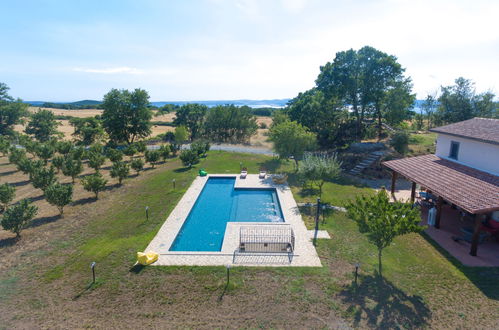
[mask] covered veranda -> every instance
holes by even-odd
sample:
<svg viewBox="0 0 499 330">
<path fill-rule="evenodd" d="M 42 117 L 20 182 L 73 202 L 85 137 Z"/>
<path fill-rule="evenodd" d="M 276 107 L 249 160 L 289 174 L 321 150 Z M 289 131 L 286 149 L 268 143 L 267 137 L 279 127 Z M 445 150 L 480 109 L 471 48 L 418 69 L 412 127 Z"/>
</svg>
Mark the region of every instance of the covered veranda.
<svg viewBox="0 0 499 330">
<path fill-rule="evenodd" d="M 411 189 L 411 201 L 415 202 L 417 184 L 424 191 L 423 195 L 422 220 L 426 224 L 428 210 L 434 206 L 436 210 L 434 225 L 429 227 L 426 231 L 436 242 L 464 264 L 472 266 L 499 266 L 499 242 L 491 240 L 482 241 L 485 235 L 483 223 L 490 219 L 492 212 L 499 210 L 499 177 L 491 174 L 432 155 L 419 156 L 383 162 L 383 165 L 392 170 L 391 193 L 395 193 L 397 177 L 402 176 L 412 182 Z M 481 253 L 477 257 L 479 244 Z M 469 253 L 463 253 L 464 249 L 468 249 Z"/>
</svg>

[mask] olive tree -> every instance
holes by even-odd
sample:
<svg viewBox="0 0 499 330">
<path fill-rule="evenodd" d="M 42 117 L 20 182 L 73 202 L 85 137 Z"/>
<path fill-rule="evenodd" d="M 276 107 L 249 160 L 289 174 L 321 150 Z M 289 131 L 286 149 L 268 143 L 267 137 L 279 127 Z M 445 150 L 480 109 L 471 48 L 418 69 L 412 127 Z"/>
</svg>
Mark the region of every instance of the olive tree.
<svg viewBox="0 0 499 330">
<path fill-rule="evenodd" d="M 43 166 L 38 168 L 34 168 L 30 175 L 30 181 L 34 187 L 40 189 L 45 192 L 48 187 L 56 181 L 56 176 L 54 168 L 52 166 L 48 168 Z"/>
<path fill-rule="evenodd" d="M 31 221 L 35 216 L 38 210 L 37 206 L 31 205 L 30 199 L 23 199 L 18 203 L 12 206 L 5 211 L 1 220 L 2 227 L 6 230 L 12 231 L 19 238 L 22 230 L 28 226 Z"/>
<path fill-rule="evenodd" d="M 106 159 L 106 157 L 100 153 L 96 152 L 90 152 L 88 155 L 88 165 L 96 171 L 94 172 L 99 172 L 100 168 L 104 163 Z"/>
<path fill-rule="evenodd" d="M 320 155 L 306 154 L 302 161 L 301 166 L 299 172 L 305 180 L 311 181 L 318 187 L 319 191 L 319 198 L 323 197 L 322 196 L 322 190 L 323 186 L 326 181 L 331 181 L 336 179 L 340 176 L 341 172 L 341 162 L 338 161 L 335 154 L 332 156 L 324 155 Z"/>
<path fill-rule="evenodd" d="M 148 150 L 147 152 L 146 150 L 145 156 L 146 162 L 150 163 L 152 166 L 152 168 L 154 168 L 156 163 L 159 161 L 161 155 L 159 151 L 155 150 Z"/>
<path fill-rule="evenodd" d="M 132 169 L 136 171 L 137 173 L 138 176 L 141 170 L 142 172 L 144 165 L 144 161 L 140 158 L 135 158 L 137 159 L 133 159 L 130 164 Z"/>
<path fill-rule="evenodd" d="M 189 169 L 193 165 L 199 162 L 199 157 L 197 152 L 193 150 L 189 149 L 181 151 L 180 156 L 179 156 L 184 166 L 189 166 Z"/>
<path fill-rule="evenodd" d="M 77 159 L 67 158 L 64 163 L 62 169 L 63 174 L 72 178 L 72 183 L 76 182 L 75 181 L 75 179 L 83 170 L 83 165 L 81 160 Z"/>
</svg>

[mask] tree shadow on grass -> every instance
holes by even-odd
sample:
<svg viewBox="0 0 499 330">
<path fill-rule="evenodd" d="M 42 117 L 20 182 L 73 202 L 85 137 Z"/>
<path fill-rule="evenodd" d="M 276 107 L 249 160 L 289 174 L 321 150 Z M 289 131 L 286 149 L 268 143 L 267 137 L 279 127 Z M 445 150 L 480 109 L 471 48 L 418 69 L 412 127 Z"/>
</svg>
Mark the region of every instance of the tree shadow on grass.
<svg viewBox="0 0 499 330">
<path fill-rule="evenodd" d="M 146 266 L 136 263 L 138 264 L 133 265 L 129 270 L 129 272 L 136 274 L 138 274 L 142 272 L 142 271 L 145 267 Z"/>
<path fill-rule="evenodd" d="M 104 188 L 104 191 L 108 191 L 113 190 L 122 186 L 124 184 L 114 183 L 116 184 L 108 185 Z"/>
<path fill-rule="evenodd" d="M 10 238 L 1 239 L 0 242 L 0 248 L 11 246 L 15 244 L 20 239 L 17 237 L 8 237 Z"/>
<path fill-rule="evenodd" d="M 178 168 L 174 170 L 172 171 L 176 173 L 181 173 L 189 171 L 192 168 L 186 167 L 181 167 L 183 168 Z"/>
<path fill-rule="evenodd" d="M 43 194 L 35 197 L 31 197 L 28 199 L 32 202 L 40 201 L 41 200 L 45 198 L 45 195 Z"/>
<path fill-rule="evenodd" d="M 10 170 L 12 171 L 8 171 L 0 173 L 0 176 L 5 176 L 17 173 L 19 171 L 15 170 Z"/>
<path fill-rule="evenodd" d="M 499 267 L 475 267 L 465 266 L 437 243 L 427 234 L 423 232 L 421 236 L 429 243 L 443 256 L 465 275 L 484 295 L 491 299 L 499 300 Z"/>
<path fill-rule="evenodd" d="M 359 326 L 363 314 L 367 315 L 367 322 L 369 327 L 384 329 L 399 328 L 420 328 L 426 325 L 431 316 L 431 311 L 424 302 L 422 297 L 416 295 L 410 296 L 385 279 L 378 276 L 368 275 L 370 276 L 359 276 L 358 286 L 354 283 L 338 294 L 343 302 L 349 305 L 348 312 L 353 313 L 355 326 Z"/>
<path fill-rule="evenodd" d="M 25 181 L 21 181 L 13 183 L 9 183 L 9 185 L 16 187 L 24 186 L 30 183 L 30 180 L 23 180 Z"/>
<path fill-rule="evenodd" d="M 62 218 L 61 217 L 58 213 L 57 215 L 42 217 L 35 219 L 30 223 L 28 227 L 32 228 L 47 224 L 48 223 L 54 222 Z"/>
<path fill-rule="evenodd" d="M 98 200 L 94 197 L 89 197 L 85 198 L 82 198 L 76 201 L 73 201 L 71 205 L 74 206 L 78 205 L 82 205 L 90 203 L 97 201 Z"/>
<path fill-rule="evenodd" d="M 280 167 L 282 163 L 281 159 L 275 157 L 259 163 L 258 164 L 260 167 L 265 169 L 271 173 L 276 173 Z M 254 170 L 258 170 L 260 169 L 256 169 Z M 244 167 L 244 162 L 243 165 Z"/>
</svg>

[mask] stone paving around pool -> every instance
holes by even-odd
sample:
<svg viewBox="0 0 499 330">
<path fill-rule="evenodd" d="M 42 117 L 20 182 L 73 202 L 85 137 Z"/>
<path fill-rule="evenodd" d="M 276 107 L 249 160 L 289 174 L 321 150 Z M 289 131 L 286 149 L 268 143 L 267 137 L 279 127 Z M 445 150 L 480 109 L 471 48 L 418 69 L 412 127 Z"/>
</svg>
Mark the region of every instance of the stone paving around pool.
<svg viewBox="0 0 499 330">
<path fill-rule="evenodd" d="M 238 174 L 212 174 L 205 177 L 197 177 L 191 185 L 148 246 L 146 252 L 153 251 L 160 254 L 158 261 L 153 264 L 158 266 L 177 265 L 196 265 L 200 266 L 217 265 L 250 266 L 297 266 L 322 267 L 321 263 L 315 248 L 312 243 L 310 234 L 307 230 L 288 184 L 275 184 L 270 177 L 261 180 L 257 174 L 248 174 L 245 179 L 241 179 Z M 239 243 L 239 231 L 241 226 L 256 225 L 265 223 L 230 222 L 227 225 L 221 252 L 186 252 L 169 250 L 188 215 L 209 177 L 218 177 L 236 177 L 235 188 L 275 188 L 279 199 L 284 219 L 284 223 L 271 223 L 276 226 L 291 226 L 295 235 L 295 252 L 290 263 L 287 255 L 266 255 L 268 254 L 238 256 L 236 260 L 233 259 L 234 253 Z M 319 238 L 326 237 L 322 232 Z M 264 224 L 268 226 L 269 222 Z"/>
</svg>

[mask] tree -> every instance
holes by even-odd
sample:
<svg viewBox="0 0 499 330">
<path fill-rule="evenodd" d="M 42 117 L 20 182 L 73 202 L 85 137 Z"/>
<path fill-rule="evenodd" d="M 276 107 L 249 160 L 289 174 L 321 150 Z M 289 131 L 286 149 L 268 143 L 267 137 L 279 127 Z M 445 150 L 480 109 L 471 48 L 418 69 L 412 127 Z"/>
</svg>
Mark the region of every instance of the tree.
<svg viewBox="0 0 499 330">
<path fill-rule="evenodd" d="M 126 156 L 130 157 L 130 159 L 137 153 L 137 149 L 135 145 L 128 145 L 123 151 L 123 152 Z"/>
<path fill-rule="evenodd" d="M 298 161 L 302 159 L 305 151 L 314 149 L 316 140 L 316 137 L 314 133 L 308 131 L 305 127 L 294 121 L 286 121 L 273 127 L 270 131 L 270 139 L 274 144 L 274 149 L 280 158 L 288 158 L 293 156 L 295 161 L 296 166 L 298 169 Z"/>
<path fill-rule="evenodd" d="M 104 111 L 102 115 L 103 127 L 109 136 L 110 140 L 116 143 L 125 142 L 129 144 L 133 143 L 137 138 L 143 138 L 147 136 L 151 133 L 151 125 L 150 121 L 152 117 L 152 111 L 148 108 L 149 102 L 149 95 L 145 90 L 137 89 L 133 91 L 113 89 L 104 96 L 103 105 Z"/>
<path fill-rule="evenodd" d="M 104 130 L 102 126 L 102 121 L 96 117 L 92 117 L 82 118 L 74 117 L 70 119 L 70 123 L 74 128 L 74 133 L 72 134 L 75 138 L 78 145 L 82 145 L 87 146 L 99 141 L 103 139 L 104 135 Z"/>
<path fill-rule="evenodd" d="M 45 193 L 46 199 L 48 203 L 57 207 L 59 211 L 61 216 L 63 215 L 64 207 L 72 202 L 73 186 L 68 184 L 64 185 L 59 183 L 55 183 L 46 188 Z"/>
<path fill-rule="evenodd" d="M 48 168 L 43 166 L 35 169 L 30 173 L 30 180 L 32 184 L 35 188 L 40 189 L 45 192 L 47 187 L 56 182 L 56 177 L 54 167 L 52 166 Z"/>
<path fill-rule="evenodd" d="M 428 95 L 422 104 L 421 107 L 425 114 L 426 114 L 428 126 L 428 129 L 432 128 L 432 125 L 433 117 L 436 111 L 438 104 L 436 96 L 436 92 L 432 95 Z"/>
<path fill-rule="evenodd" d="M 460 77 L 455 80 L 455 84 L 451 86 L 441 87 L 441 94 L 438 100 L 439 104 L 437 111 L 437 117 L 440 122 L 445 123 L 452 123 L 466 120 L 477 116 L 488 117 L 494 117 L 497 106 L 493 100 L 495 96 L 493 93 L 489 92 L 478 94 L 476 93 L 473 81 Z"/>
<path fill-rule="evenodd" d="M 333 156 L 308 154 L 304 158 L 301 165 L 299 172 L 305 179 L 313 182 L 319 189 L 319 198 L 323 197 L 322 196 L 322 190 L 323 186 L 326 181 L 332 181 L 340 177 L 341 171 L 341 162 L 338 161 L 335 153 Z"/>
<path fill-rule="evenodd" d="M 30 120 L 25 130 L 26 133 L 34 136 L 34 138 L 40 142 L 46 142 L 52 138 L 53 136 L 58 134 L 57 127 L 59 124 L 56 120 L 53 112 L 48 110 L 44 110 L 40 109 L 32 115 Z"/>
<path fill-rule="evenodd" d="M 57 174 L 62 169 L 64 165 L 65 159 L 63 156 L 55 156 L 52 160 L 52 164 L 57 170 Z"/>
<path fill-rule="evenodd" d="M 189 134 L 187 128 L 184 126 L 179 126 L 175 128 L 175 143 L 178 145 L 182 145 L 187 139 Z"/>
<path fill-rule="evenodd" d="M 11 145 L 10 141 L 5 138 L 5 137 L 0 135 L 0 151 L 2 154 L 2 156 L 6 156 L 8 154 L 9 148 L 10 150 Z"/>
<path fill-rule="evenodd" d="M 31 221 L 35 216 L 38 210 L 36 206 L 32 205 L 28 199 L 24 199 L 19 202 L 5 211 L 1 220 L 1 225 L 5 230 L 9 230 L 16 234 L 16 237 L 19 238 L 22 230 L 28 226 Z"/>
<path fill-rule="evenodd" d="M 21 149 L 17 149 L 16 147 L 11 147 L 10 150 L 9 158 L 9 162 L 13 164 L 17 164 L 21 159 L 28 158 L 26 157 L 26 153 L 25 151 Z"/>
<path fill-rule="evenodd" d="M 138 153 L 145 153 L 147 149 L 147 148 L 146 144 L 142 141 L 139 141 L 134 144 L 134 145 Z"/>
<path fill-rule="evenodd" d="M 47 164 L 49 159 L 52 158 L 55 152 L 55 150 L 51 145 L 47 143 L 42 143 L 44 144 L 40 144 L 36 150 L 36 152 L 37 156 L 43 160 L 45 165 Z"/>
<path fill-rule="evenodd" d="M 185 149 L 187 150 L 182 150 L 179 156 L 184 166 L 189 166 L 189 168 L 193 167 L 191 166 L 198 163 L 199 161 L 199 157 L 196 151 L 189 149 Z"/>
<path fill-rule="evenodd" d="M 176 112 L 176 117 L 173 122 L 175 126 L 184 126 L 188 128 L 190 132 L 190 139 L 193 140 L 199 137 L 209 108 L 205 105 L 199 104 L 185 104 L 179 108 Z"/>
<path fill-rule="evenodd" d="M 71 152 L 74 147 L 73 143 L 69 141 L 58 141 L 56 145 L 56 151 L 62 155 L 67 155 Z"/>
<path fill-rule="evenodd" d="M 0 206 L 2 211 L 6 210 L 14 198 L 15 196 L 15 188 L 7 183 L 5 183 L 0 185 L 0 201 L 1 205 Z"/>
<path fill-rule="evenodd" d="M 144 161 L 140 158 L 135 158 L 137 159 L 133 159 L 130 164 L 132 169 L 136 171 L 137 173 L 138 176 L 141 170 L 142 172 L 144 165 Z"/>
<path fill-rule="evenodd" d="M 104 190 L 107 183 L 107 180 L 104 179 L 100 173 L 95 173 L 95 174 L 84 177 L 81 181 L 82 184 L 85 190 L 92 192 L 95 194 L 95 199 L 98 199 L 98 196 L 99 192 Z"/>
<path fill-rule="evenodd" d="M 415 207 L 410 203 L 405 203 L 398 201 L 391 203 L 387 193 L 385 189 L 381 189 L 375 196 L 358 196 L 346 206 L 348 216 L 357 223 L 360 232 L 365 233 L 369 241 L 375 245 L 378 249 L 379 275 L 382 276 L 382 251 L 391 244 L 394 238 L 404 234 L 421 232 L 425 227 L 418 225 L 421 220 L 419 208 Z"/>
<path fill-rule="evenodd" d="M 159 161 L 161 155 L 159 151 L 155 150 L 147 150 L 145 154 L 145 160 L 152 165 L 152 168 L 154 168 L 156 163 Z"/>
<path fill-rule="evenodd" d="M 256 118 L 252 113 L 251 108 L 247 106 L 239 107 L 232 105 L 227 105 L 223 106 L 219 105 L 211 108 L 208 113 L 205 125 L 206 136 L 217 141 L 239 143 L 248 141 L 250 137 L 256 133 L 258 126 L 256 122 Z"/>
<path fill-rule="evenodd" d="M 191 144 L 190 149 L 195 151 L 198 155 L 199 157 L 204 156 L 206 156 L 206 154 L 209 150 L 210 149 L 210 145 L 209 141 L 205 140 L 198 140 L 196 141 L 195 141 Z"/>
<path fill-rule="evenodd" d="M 102 144 L 98 143 L 93 143 L 88 149 L 88 153 L 103 154 L 104 152 L 104 146 Z"/>
<path fill-rule="evenodd" d="M 403 155 L 407 153 L 408 149 L 409 139 L 409 134 L 405 131 L 397 131 L 392 137 L 391 141 L 390 142 L 391 146 L 399 153 Z"/>
<path fill-rule="evenodd" d="M 165 162 L 170 155 L 171 151 L 170 146 L 165 144 L 163 146 L 162 144 L 159 150 L 160 155 L 164 162 Z"/>
<path fill-rule="evenodd" d="M 113 178 L 117 178 L 120 186 L 122 184 L 122 180 L 129 176 L 129 168 L 128 164 L 124 163 L 125 162 L 117 161 L 119 162 L 114 162 L 111 168 L 110 173 L 111 177 Z"/>
<path fill-rule="evenodd" d="M 122 161 L 123 157 L 123 153 L 117 149 L 109 148 L 106 153 L 107 157 L 113 162 L 117 162 Z"/>
<path fill-rule="evenodd" d="M 70 158 L 74 160 L 79 160 L 81 161 L 83 159 L 86 152 L 85 148 L 81 146 L 77 146 L 73 148 L 72 149 L 68 155 L 67 159 L 68 158 Z"/>
<path fill-rule="evenodd" d="M 96 171 L 94 172 L 99 172 L 100 168 L 104 163 L 106 159 L 106 157 L 100 153 L 93 151 L 95 152 L 90 152 L 88 155 L 88 165 Z"/>
<path fill-rule="evenodd" d="M 382 101 L 381 109 L 383 117 L 389 125 L 396 126 L 400 125 L 405 120 L 411 119 L 411 110 L 413 107 L 416 99 L 416 95 L 411 93 L 413 85 L 410 78 L 406 78 L 404 79 L 396 80 L 391 88 L 387 90 Z"/>
<path fill-rule="evenodd" d="M 28 109 L 28 104 L 23 103 L 22 100 L 18 99 L 16 100 L 8 94 L 9 87 L 5 84 L 0 82 L 0 136 L 12 135 L 14 132 L 14 125 L 20 124 L 23 122 L 23 118 L 29 114 Z"/>
<path fill-rule="evenodd" d="M 64 163 L 62 169 L 63 174 L 72 178 L 72 183 L 75 183 L 75 179 L 83 170 L 83 165 L 81 160 L 77 159 L 67 158 Z"/>
</svg>

